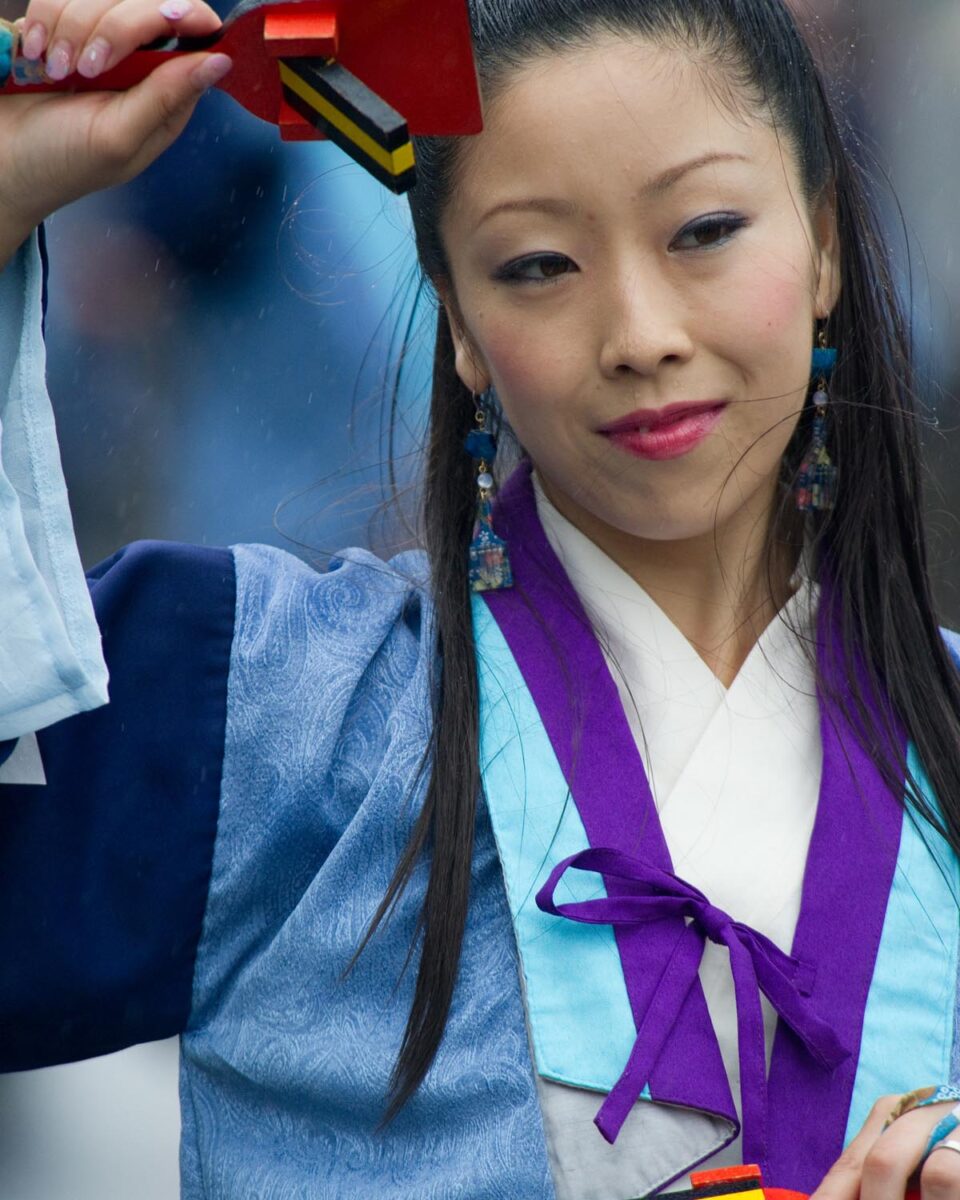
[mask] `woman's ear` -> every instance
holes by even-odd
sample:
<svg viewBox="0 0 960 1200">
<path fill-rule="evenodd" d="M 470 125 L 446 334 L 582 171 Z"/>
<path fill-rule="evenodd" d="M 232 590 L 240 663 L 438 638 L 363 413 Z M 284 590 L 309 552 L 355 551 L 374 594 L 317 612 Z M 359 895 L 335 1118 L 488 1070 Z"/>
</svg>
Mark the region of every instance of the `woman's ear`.
<svg viewBox="0 0 960 1200">
<path fill-rule="evenodd" d="M 832 182 L 825 189 L 813 215 L 813 228 L 818 267 L 815 307 L 815 314 L 818 319 L 825 319 L 830 316 L 838 301 L 841 288 L 841 250 L 837 225 L 836 187 Z"/>
<path fill-rule="evenodd" d="M 441 301 L 443 311 L 438 318 L 448 321 L 455 352 L 455 367 L 460 380 L 468 390 L 475 394 L 481 394 L 491 386 L 490 376 L 479 352 L 465 327 L 458 309 L 452 287 L 448 280 L 435 280 L 434 285 Z"/>
</svg>

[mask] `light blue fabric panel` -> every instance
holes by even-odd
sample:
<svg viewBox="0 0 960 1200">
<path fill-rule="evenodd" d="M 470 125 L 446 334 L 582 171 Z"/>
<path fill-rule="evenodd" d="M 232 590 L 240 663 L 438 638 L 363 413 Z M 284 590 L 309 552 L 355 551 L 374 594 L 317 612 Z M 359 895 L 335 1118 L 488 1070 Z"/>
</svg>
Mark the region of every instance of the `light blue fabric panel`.
<svg viewBox="0 0 960 1200">
<path fill-rule="evenodd" d="M 431 733 L 431 691 L 436 679 L 435 643 L 425 557 L 411 553 L 387 563 L 359 550 L 325 575 L 272 547 L 236 547 L 237 613 L 230 677 L 221 806 L 208 903 L 197 957 L 192 1012 L 181 1055 L 183 1199 L 191 1200 L 555 1200 L 524 1020 L 517 957 L 494 837 L 483 805 L 478 811 L 465 936 L 451 1011 L 441 1046 L 423 1084 L 392 1124 L 378 1129 L 413 995 L 417 960 L 406 961 L 424 896 L 427 864 L 421 863 L 390 918 L 348 974 L 344 974 L 392 875 L 421 805 L 426 776 L 420 771 Z"/>
<path fill-rule="evenodd" d="M 613 930 L 607 925 L 590 926 L 560 919 L 541 912 L 534 901 L 536 893 L 559 861 L 588 847 L 586 833 L 538 711 L 505 639 L 485 603 L 478 597 L 473 601 L 481 702 L 481 763 L 485 792 L 501 860 L 524 973 L 528 1011 L 538 1072 L 548 1079 L 607 1092 L 614 1086 L 633 1047 L 636 1032 Z M 606 894 L 601 877 L 573 871 L 562 880 L 556 896 L 559 902 L 579 901 Z"/>
<path fill-rule="evenodd" d="M 34 233 L 0 273 L 0 739 L 12 739 L 107 703 L 107 674 L 100 639 L 76 543 L 61 465 L 53 412 L 45 381 L 45 350 L 42 332 L 42 270 L 37 237 Z"/>
<path fill-rule="evenodd" d="M 845 1142 L 849 1142 L 862 1126 L 873 1104 L 883 1095 L 948 1081 L 951 1072 L 958 959 L 960 876 L 957 860 L 942 837 L 905 814 L 899 855 L 865 1014 L 860 1054 Z M 935 807 L 936 801 L 912 743 L 907 754 L 910 770 L 920 782 L 927 800 Z"/>
<path fill-rule="evenodd" d="M 954 1018 L 954 1030 L 949 1082 L 960 1086 L 960 954 L 958 954 L 958 976 L 956 989 L 957 1005 Z M 955 665 L 960 669 L 960 634 L 949 630 L 941 630 L 948 649 Z"/>
</svg>

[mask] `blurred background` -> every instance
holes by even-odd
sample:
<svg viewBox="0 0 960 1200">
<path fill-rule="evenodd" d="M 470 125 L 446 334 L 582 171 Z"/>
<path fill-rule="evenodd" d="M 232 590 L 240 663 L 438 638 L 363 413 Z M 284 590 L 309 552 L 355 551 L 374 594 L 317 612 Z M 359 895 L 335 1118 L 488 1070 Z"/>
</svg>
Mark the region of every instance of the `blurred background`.
<svg viewBox="0 0 960 1200">
<path fill-rule="evenodd" d="M 88 567 L 132 538 L 151 537 L 219 544 L 247 541 L 273 542 L 311 560 L 348 543 L 367 542 L 380 505 L 385 455 L 380 419 L 383 385 L 397 362 L 396 330 L 412 325 L 412 345 L 404 370 L 398 450 L 402 481 L 423 425 L 433 334 L 429 306 L 413 304 L 416 282 L 405 202 L 388 195 L 328 144 L 281 144 L 278 135 L 217 93 L 206 97 L 185 136 L 135 184 L 87 199 L 50 220 L 51 298 L 47 321 L 50 379 L 82 555 Z M 796 5 L 828 65 L 874 169 L 905 297 L 909 297 L 930 410 L 931 518 L 937 584 L 946 623 L 960 627 L 960 481 L 955 401 L 960 379 L 960 229 L 955 210 L 960 187 L 960 0 L 799 0 Z M 99 1061 L 0 1078 L 0 1200 L 174 1200 L 178 1193 L 177 1049 L 173 1042 L 137 1048 Z M 0 15 L 18 16 L 22 6 L 0 0 Z"/>
</svg>

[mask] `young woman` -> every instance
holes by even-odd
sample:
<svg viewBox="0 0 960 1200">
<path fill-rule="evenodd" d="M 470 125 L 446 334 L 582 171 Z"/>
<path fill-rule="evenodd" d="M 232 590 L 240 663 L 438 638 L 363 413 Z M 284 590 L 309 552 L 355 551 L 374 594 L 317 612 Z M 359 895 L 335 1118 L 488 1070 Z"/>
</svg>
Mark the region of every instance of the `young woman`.
<svg viewBox="0 0 960 1200">
<path fill-rule="evenodd" d="M 934 615 L 926 574 L 909 350 L 880 240 L 812 60 L 781 0 L 476 0 L 471 6 L 486 125 L 477 138 L 421 144 L 412 207 L 421 262 L 440 299 L 431 424 L 423 491 L 425 550 L 386 563 L 352 550 L 322 576 L 275 549 L 134 544 L 92 572 L 93 627 L 70 541 L 43 378 L 40 262 L 32 227 L 71 197 L 131 177 L 177 136 L 201 90 L 231 65 L 217 54 L 170 62 L 129 94 L 5 99 L 0 108 L 0 245 L 3 251 L 4 710 L 9 766 L 36 744 L 43 785 L 7 782 L 2 807 L 3 1066 L 11 1070 L 105 1052 L 139 1040 L 182 1033 L 183 1195 L 191 1197 L 503 1197 L 622 1200 L 663 1190 L 699 1163 L 761 1162 L 768 1182 L 834 1200 L 895 1200 L 916 1173 L 927 1198 L 960 1196 L 960 1141 L 953 1148 L 960 824 L 960 698 L 955 667 Z M 217 19 L 200 3 L 181 19 L 147 0 L 30 0 L 22 49 L 61 78 L 74 68 L 90 76 L 163 31 L 209 33 Z M 521 456 L 487 521 L 495 434 L 510 429 Z M 112 681 L 105 698 L 97 628 Z"/>
</svg>

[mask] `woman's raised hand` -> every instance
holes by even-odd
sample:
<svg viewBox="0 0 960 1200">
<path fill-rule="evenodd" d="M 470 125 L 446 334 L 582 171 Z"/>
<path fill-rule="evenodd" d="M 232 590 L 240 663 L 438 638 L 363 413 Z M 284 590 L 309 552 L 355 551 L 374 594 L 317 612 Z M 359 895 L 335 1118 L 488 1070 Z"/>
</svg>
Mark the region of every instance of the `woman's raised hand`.
<svg viewBox="0 0 960 1200">
<path fill-rule="evenodd" d="M 200 95 L 228 72 L 231 61 L 223 54 L 198 53 L 171 58 L 129 91 L 14 95 L 0 95 L 0 264 L 38 223 L 61 206 L 87 193 L 128 181 L 150 164 L 182 132 Z M 215 32 L 222 22 L 203 0 L 32 0 L 22 23 L 22 53 L 32 60 L 44 59 L 49 76 L 60 79 L 75 71 L 91 79 L 114 66 L 137 48 L 163 35 L 201 36 Z"/>
</svg>

